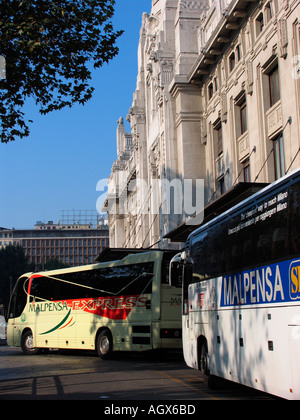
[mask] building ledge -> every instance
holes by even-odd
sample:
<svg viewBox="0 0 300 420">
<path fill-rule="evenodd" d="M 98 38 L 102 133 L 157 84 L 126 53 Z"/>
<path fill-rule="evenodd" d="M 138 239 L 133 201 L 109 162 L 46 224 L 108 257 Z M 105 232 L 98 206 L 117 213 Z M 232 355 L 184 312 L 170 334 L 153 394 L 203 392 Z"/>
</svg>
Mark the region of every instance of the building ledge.
<svg viewBox="0 0 300 420">
<path fill-rule="evenodd" d="M 202 83 L 205 78 L 210 74 L 210 69 L 217 64 L 220 56 L 222 56 L 228 45 L 231 42 L 237 31 L 239 31 L 244 23 L 246 18 L 250 15 L 254 7 L 258 5 L 260 1 L 254 0 L 235 0 L 222 12 L 222 16 L 216 27 L 209 38 L 188 74 L 187 78 L 190 83 Z"/>
</svg>

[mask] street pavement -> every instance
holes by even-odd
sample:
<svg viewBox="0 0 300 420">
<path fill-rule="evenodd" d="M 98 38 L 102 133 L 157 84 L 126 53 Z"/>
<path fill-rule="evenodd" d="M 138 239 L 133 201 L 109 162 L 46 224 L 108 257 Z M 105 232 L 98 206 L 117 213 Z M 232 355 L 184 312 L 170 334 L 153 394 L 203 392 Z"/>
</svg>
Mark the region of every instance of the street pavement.
<svg viewBox="0 0 300 420">
<path fill-rule="evenodd" d="M 207 378 L 197 371 L 187 367 L 180 352 L 162 353 L 116 353 L 111 360 L 101 360 L 94 352 L 70 351 L 53 351 L 34 356 L 25 356 L 20 349 L 6 346 L 0 346 L 0 400 L 11 400 L 15 399 L 30 400 L 46 399 L 71 400 L 82 400 L 123 401 L 135 400 L 144 401 L 191 401 L 196 402 L 202 400 L 267 400 L 273 397 L 254 390 L 221 380 L 218 389 L 212 390 L 208 387 Z"/>
</svg>

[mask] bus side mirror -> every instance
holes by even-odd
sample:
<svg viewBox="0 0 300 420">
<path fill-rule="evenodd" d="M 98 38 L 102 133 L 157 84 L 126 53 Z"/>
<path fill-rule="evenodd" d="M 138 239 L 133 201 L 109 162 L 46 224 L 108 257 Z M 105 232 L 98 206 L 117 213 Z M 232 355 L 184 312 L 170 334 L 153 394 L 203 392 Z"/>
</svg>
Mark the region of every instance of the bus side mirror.
<svg viewBox="0 0 300 420">
<path fill-rule="evenodd" d="M 182 287 L 183 271 L 183 263 L 182 254 L 180 253 L 173 257 L 170 263 L 169 276 L 169 282 L 170 286 L 177 287 Z"/>
<path fill-rule="evenodd" d="M 170 285 L 174 287 L 182 287 L 182 275 L 183 265 L 178 263 L 174 263 L 170 265 Z"/>
</svg>

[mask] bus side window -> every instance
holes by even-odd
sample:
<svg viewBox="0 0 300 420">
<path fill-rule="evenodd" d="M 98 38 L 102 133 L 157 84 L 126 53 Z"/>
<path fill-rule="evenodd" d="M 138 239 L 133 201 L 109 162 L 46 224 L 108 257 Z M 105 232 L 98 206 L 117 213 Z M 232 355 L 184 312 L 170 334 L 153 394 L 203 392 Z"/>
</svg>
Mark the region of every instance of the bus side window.
<svg viewBox="0 0 300 420">
<path fill-rule="evenodd" d="M 290 188 L 289 193 L 289 239 L 290 241 L 289 246 L 291 255 L 295 255 L 300 253 L 300 237 L 299 233 L 300 219 L 300 183 L 297 183 Z"/>
</svg>

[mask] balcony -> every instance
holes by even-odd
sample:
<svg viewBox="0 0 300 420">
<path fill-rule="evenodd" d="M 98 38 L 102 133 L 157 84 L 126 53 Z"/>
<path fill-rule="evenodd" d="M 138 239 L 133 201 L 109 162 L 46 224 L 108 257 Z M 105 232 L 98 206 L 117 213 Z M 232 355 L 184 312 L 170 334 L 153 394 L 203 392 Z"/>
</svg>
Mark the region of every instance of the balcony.
<svg viewBox="0 0 300 420">
<path fill-rule="evenodd" d="M 224 177 L 225 172 L 225 168 L 223 154 L 219 155 L 221 156 L 218 156 L 215 162 L 216 166 L 215 165 L 216 171 L 216 179 L 218 180 Z"/>
<path fill-rule="evenodd" d="M 281 131 L 283 127 L 282 110 L 281 100 L 280 100 L 274 104 L 266 113 L 266 117 L 267 135 L 269 139 L 270 139 L 276 136 Z"/>
<path fill-rule="evenodd" d="M 238 147 L 239 161 L 242 162 L 249 156 L 250 152 L 250 147 L 248 131 L 247 131 L 241 135 L 238 139 Z"/>
</svg>

